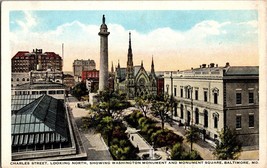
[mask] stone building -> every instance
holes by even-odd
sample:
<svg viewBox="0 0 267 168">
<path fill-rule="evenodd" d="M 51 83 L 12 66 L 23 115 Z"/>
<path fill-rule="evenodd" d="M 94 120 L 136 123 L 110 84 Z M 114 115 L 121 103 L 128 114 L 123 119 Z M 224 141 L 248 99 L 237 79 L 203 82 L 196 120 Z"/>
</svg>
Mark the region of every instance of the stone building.
<svg viewBox="0 0 267 168">
<path fill-rule="evenodd" d="M 37 70 L 37 65 L 39 64 L 42 66 L 38 68 L 44 70 L 51 69 L 55 69 L 61 71 L 62 71 L 62 58 L 57 54 L 53 52 L 47 52 L 43 53 L 42 50 L 43 49 L 33 49 L 33 51 L 32 52 L 24 51 L 20 51 L 13 57 L 11 61 L 12 65 L 12 72 L 18 72 L 20 73 L 25 72 L 29 72 L 33 70 Z"/>
<path fill-rule="evenodd" d="M 75 80 L 76 81 L 77 81 L 81 78 L 82 74 L 82 71 L 87 71 L 95 69 L 96 67 L 95 61 L 93 60 L 87 59 L 89 60 L 80 60 L 76 59 L 75 61 L 74 59 L 73 66 L 73 72 Z"/>
<path fill-rule="evenodd" d="M 195 125 L 201 129 L 202 138 L 210 141 L 211 142 L 218 140 L 218 131 L 227 126 L 228 127 L 235 130 L 244 147 L 258 149 L 259 141 L 259 71 L 258 67 L 248 66 L 230 66 L 228 62 L 225 67 L 217 67 L 219 66 L 212 63 L 210 65 L 202 64 L 199 68 L 181 71 L 171 72 L 166 72 L 164 75 L 164 89 L 169 95 L 173 95 L 176 101 L 174 109 L 174 119 L 185 125 Z"/>
<path fill-rule="evenodd" d="M 116 68 L 114 78 L 114 89 L 117 90 L 121 91 L 126 93 L 128 98 L 132 99 L 137 96 L 141 96 L 151 94 L 157 95 L 157 84 L 156 80 L 157 80 L 154 68 L 154 62 L 152 57 L 151 70 L 149 74 L 145 69 L 143 65 L 143 61 L 142 60 L 141 65 L 137 66 L 134 66 L 133 61 L 133 56 L 131 42 L 131 33 L 129 33 L 129 45 L 127 59 L 127 67 L 125 68 L 120 67 L 120 62 Z"/>
<path fill-rule="evenodd" d="M 12 87 L 12 95 L 29 95 L 46 94 L 58 99 L 64 99 L 66 93 L 66 89 L 69 89 L 63 83 L 63 78 L 64 76 L 62 71 L 54 71 L 49 70 L 45 71 L 33 71 L 29 72 L 29 81 L 26 83 L 18 85 Z"/>
</svg>

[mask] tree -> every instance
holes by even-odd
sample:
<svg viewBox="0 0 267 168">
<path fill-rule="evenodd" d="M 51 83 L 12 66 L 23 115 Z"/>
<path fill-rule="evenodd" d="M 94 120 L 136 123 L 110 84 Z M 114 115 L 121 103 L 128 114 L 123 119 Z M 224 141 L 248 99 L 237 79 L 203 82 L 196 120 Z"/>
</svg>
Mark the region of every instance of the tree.
<svg viewBox="0 0 267 168">
<path fill-rule="evenodd" d="M 107 143 L 107 145 L 110 146 L 110 143 L 113 130 L 114 126 L 113 128 L 114 123 L 113 125 L 113 119 L 109 116 L 107 116 L 103 118 L 98 125 L 98 129 L 101 133 L 103 135 L 106 137 L 108 145 Z"/>
<path fill-rule="evenodd" d="M 84 82 L 80 82 L 82 83 L 79 83 L 75 86 L 74 87 L 72 91 L 72 95 L 78 99 L 79 100 L 80 100 L 82 96 L 88 95 L 88 92 L 86 88 L 86 84 Z"/>
<path fill-rule="evenodd" d="M 169 98 L 166 94 L 163 98 L 155 99 L 152 101 L 152 105 L 151 110 L 155 112 L 156 114 L 160 116 L 162 128 L 163 131 L 164 129 L 164 124 L 167 118 L 168 112 L 170 108 L 170 103 Z"/>
<path fill-rule="evenodd" d="M 229 129 L 231 128 L 225 127 L 225 129 L 222 129 L 220 133 L 219 134 L 220 141 L 216 142 L 216 146 L 215 150 L 213 154 L 217 157 L 217 159 L 225 160 L 230 159 L 238 159 L 242 150 L 242 144 L 237 138 L 237 136 L 234 130 Z"/>
<path fill-rule="evenodd" d="M 189 130 L 187 130 L 185 137 L 186 135 L 186 141 L 189 142 L 190 142 L 191 151 L 193 151 L 193 143 L 197 142 L 199 139 L 199 129 L 195 126 L 191 125 Z"/>
<path fill-rule="evenodd" d="M 173 147 L 171 151 L 171 156 L 170 156 L 172 160 L 178 160 L 182 159 L 182 155 L 184 151 L 184 150 L 181 144 L 180 143 L 176 143 Z"/>
<path fill-rule="evenodd" d="M 129 107 L 130 105 L 130 104 L 126 99 L 126 95 L 124 94 L 120 94 L 111 90 L 105 90 L 101 92 L 96 96 L 98 102 L 95 107 L 92 108 L 92 110 L 105 113 L 109 116 L 112 116 L 112 113 L 116 113 L 120 112 L 124 109 Z"/>
<path fill-rule="evenodd" d="M 148 98 L 146 97 L 136 97 L 135 99 L 136 105 L 143 113 L 146 118 L 147 118 L 147 113 L 149 109 L 150 102 Z"/>
</svg>

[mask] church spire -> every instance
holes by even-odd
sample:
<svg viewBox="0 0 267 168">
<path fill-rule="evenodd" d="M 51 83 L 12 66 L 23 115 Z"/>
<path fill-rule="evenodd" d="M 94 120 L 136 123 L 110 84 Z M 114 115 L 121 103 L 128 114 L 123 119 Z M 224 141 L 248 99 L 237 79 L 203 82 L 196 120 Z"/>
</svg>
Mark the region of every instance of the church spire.
<svg viewBox="0 0 267 168">
<path fill-rule="evenodd" d="M 120 64 L 118 59 L 118 67 L 116 68 L 120 68 Z"/>
<path fill-rule="evenodd" d="M 131 49 L 131 32 L 129 32 L 129 49 Z"/>
<path fill-rule="evenodd" d="M 151 73 L 155 74 L 153 73 L 155 73 L 154 66 L 153 56 L 152 54 L 152 58 L 151 69 Z"/>
<path fill-rule="evenodd" d="M 143 68 L 143 59 L 141 62 L 141 68 Z"/>
<path fill-rule="evenodd" d="M 112 62 L 111 73 L 114 73 L 113 60 Z"/>
<path fill-rule="evenodd" d="M 129 32 L 129 43 L 128 54 L 127 67 L 131 66 L 132 68 L 133 64 L 133 57 L 131 43 L 131 32 Z"/>
</svg>

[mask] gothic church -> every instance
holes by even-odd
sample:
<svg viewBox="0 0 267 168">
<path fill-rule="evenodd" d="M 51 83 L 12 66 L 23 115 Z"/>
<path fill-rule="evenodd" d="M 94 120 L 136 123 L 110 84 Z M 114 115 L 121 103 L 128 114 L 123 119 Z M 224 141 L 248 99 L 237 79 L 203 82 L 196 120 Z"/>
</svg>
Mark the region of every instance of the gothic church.
<svg viewBox="0 0 267 168">
<path fill-rule="evenodd" d="M 151 94 L 156 95 L 157 93 L 156 76 L 154 68 L 153 56 L 152 59 L 151 70 L 149 74 L 144 68 L 143 66 L 143 62 L 142 60 L 141 65 L 135 66 L 133 64 L 133 57 L 131 43 L 131 33 L 129 33 L 129 46 L 128 50 L 127 67 L 125 68 L 120 67 L 120 63 L 118 61 L 118 65 L 116 68 L 115 72 L 114 85 L 114 89 L 126 93 L 128 99 L 132 99 L 135 97 L 147 95 Z"/>
</svg>

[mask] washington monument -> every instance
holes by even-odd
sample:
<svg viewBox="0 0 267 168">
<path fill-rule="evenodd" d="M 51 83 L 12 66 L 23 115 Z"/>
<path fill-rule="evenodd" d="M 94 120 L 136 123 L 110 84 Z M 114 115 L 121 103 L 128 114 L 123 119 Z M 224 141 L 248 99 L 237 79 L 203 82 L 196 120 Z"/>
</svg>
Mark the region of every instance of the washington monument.
<svg viewBox="0 0 267 168">
<path fill-rule="evenodd" d="M 108 35 L 111 33 L 107 31 L 108 29 L 106 24 L 105 23 L 105 15 L 103 15 L 102 20 L 102 24 L 100 27 L 100 31 L 98 34 L 100 37 L 100 66 L 99 87 L 99 91 L 103 91 L 104 89 L 108 88 Z"/>
</svg>

